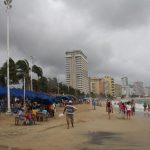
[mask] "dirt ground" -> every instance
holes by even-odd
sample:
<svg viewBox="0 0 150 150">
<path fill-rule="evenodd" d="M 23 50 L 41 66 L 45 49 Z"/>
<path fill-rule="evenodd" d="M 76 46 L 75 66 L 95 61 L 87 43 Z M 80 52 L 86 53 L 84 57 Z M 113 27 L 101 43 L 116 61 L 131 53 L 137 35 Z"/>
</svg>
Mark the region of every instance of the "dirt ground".
<svg viewBox="0 0 150 150">
<path fill-rule="evenodd" d="M 76 106 L 78 109 L 75 115 L 75 127 L 73 128 L 67 129 L 65 117 L 58 117 L 61 112 L 62 114 L 63 108 L 58 107 L 57 112 L 55 118 L 51 118 L 47 121 L 41 122 L 36 122 L 36 125 L 28 126 L 14 126 L 14 116 L 7 116 L 4 114 L 0 114 L 0 150 L 150 150 L 150 118 L 137 115 L 130 120 L 126 120 L 122 119 L 122 118 L 118 112 L 114 112 L 110 121 L 107 114 L 105 110 L 105 106 L 97 106 L 96 110 L 92 110 L 88 104 L 81 104 Z"/>
</svg>

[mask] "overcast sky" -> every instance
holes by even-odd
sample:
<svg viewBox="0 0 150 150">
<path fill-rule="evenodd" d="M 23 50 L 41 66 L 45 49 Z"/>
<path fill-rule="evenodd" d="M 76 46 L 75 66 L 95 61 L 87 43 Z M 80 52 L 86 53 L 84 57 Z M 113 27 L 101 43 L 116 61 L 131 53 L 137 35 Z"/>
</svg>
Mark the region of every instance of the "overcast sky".
<svg viewBox="0 0 150 150">
<path fill-rule="evenodd" d="M 88 58 L 89 74 L 91 76 L 101 76 L 108 75 L 113 76 L 116 82 L 120 82 L 120 78 L 124 76 L 128 77 L 130 83 L 137 81 L 143 81 L 146 86 L 150 84 L 150 0 L 13 0 L 12 7 L 10 11 L 10 57 L 14 59 L 15 61 L 19 59 L 26 59 L 30 62 L 30 55 L 34 56 L 34 63 L 42 67 L 44 71 L 44 75 L 48 77 L 58 77 L 60 81 L 65 79 L 65 51 L 82 50 Z M 2 0 L 0 0 L 0 67 L 6 60 L 7 56 L 6 49 L 6 10 Z"/>
</svg>

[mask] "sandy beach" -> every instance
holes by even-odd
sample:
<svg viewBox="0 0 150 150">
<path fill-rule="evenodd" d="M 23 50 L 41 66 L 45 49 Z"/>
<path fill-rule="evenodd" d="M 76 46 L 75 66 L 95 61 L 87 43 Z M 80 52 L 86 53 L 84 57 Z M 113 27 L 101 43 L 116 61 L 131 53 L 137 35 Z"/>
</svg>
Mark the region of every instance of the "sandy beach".
<svg viewBox="0 0 150 150">
<path fill-rule="evenodd" d="M 123 120 L 116 110 L 112 115 L 111 121 L 108 119 L 108 115 L 105 111 L 105 106 L 97 106 L 96 110 L 92 110 L 88 104 L 82 104 L 80 105 L 75 105 L 78 109 L 75 115 L 75 127 L 68 129 L 66 127 L 65 117 L 58 118 L 59 113 L 62 112 L 63 108 L 58 108 L 57 114 L 55 119 L 51 117 L 48 121 L 40 122 L 36 122 L 36 125 L 28 126 L 14 126 L 14 116 L 7 116 L 4 114 L 0 114 L 0 150 L 150 150 L 150 118 L 146 117 L 142 114 L 131 118 L 131 120 Z"/>
</svg>

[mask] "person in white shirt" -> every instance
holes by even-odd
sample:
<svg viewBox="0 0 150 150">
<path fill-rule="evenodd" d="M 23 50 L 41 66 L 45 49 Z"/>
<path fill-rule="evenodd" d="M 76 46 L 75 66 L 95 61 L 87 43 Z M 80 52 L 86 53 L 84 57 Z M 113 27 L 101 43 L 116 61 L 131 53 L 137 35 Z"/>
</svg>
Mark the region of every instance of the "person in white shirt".
<svg viewBox="0 0 150 150">
<path fill-rule="evenodd" d="M 73 128 L 74 126 L 74 112 L 78 109 L 72 105 L 72 101 L 69 101 L 68 105 L 66 105 L 64 109 L 63 114 L 66 112 L 66 115 L 67 127 L 69 130 L 69 127 L 70 121 Z"/>
<path fill-rule="evenodd" d="M 132 110 L 131 103 L 129 101 L 126 106 L 127 112 L 127 119 L 131 120 L 130 119 L 131 115 L 131 108 Z"/>
</svg>

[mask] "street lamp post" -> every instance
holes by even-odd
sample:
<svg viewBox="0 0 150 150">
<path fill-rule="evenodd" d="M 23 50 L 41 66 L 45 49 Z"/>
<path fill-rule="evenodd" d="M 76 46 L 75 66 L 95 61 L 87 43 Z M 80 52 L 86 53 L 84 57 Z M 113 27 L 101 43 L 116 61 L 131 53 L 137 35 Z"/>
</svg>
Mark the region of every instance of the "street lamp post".
<svg viewBox="0 0 150 150">
<path fill-rule="evenodd" d="M 59 94 L 59 81 L 57 77 L 57 81 L 58 87 L 57 85 L 58 91 L 58 96 Z"/>
<path fill-rule="evenodd" d="M 7 112 L 10 113 L 11 113 L 10 100 L 10 88 L 9 83 L 10 85 L 9 80 L 10 80 L 9 73 L 9 9 L 13 6 L 11 4 L 12 0 L 4 0 L 4 4 L 6 5 L 7 19 L 7 108 L 8 106 L 7 110 L 8 108 Z"/>
<path fill-rule="evenodd" d="M 32 73 L 33 61 L 33 56 L 30 56 L 31 60 L 31 92 L 33 90 L 32 77 Z"/>
<path fill-rule="evenodd" d="M 58 96 L 59 94 L 59 82 L 58 84 Z"/>
<path fill-rule="evenodd" d="M 25 91 L 26 87 L 25 84 L 26 84 L 25 80 L 26 82 L 25 77 L 24 75 L 24 82 L 23 80 L 24 90 L 24 107 L 25 105 L 26 92 Z"/>
</svg>

